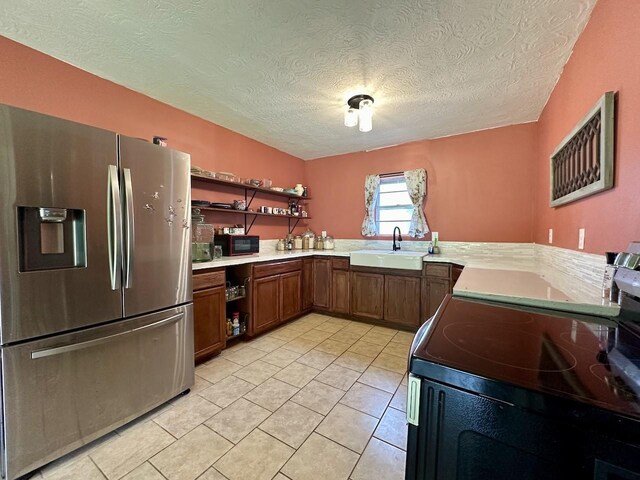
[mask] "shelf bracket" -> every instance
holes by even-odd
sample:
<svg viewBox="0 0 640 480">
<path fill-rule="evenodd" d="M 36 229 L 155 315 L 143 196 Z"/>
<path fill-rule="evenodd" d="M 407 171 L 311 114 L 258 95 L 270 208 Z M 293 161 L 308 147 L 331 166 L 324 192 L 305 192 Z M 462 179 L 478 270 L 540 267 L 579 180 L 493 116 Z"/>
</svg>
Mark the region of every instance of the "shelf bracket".
<svg viewBox="0 0 640 480">
<path fill-rule="evenodd" d="M 289 234 L 292 234 L 293 231 L 296 227 L 302 217 L 296 217 L 295 219 L 295 223 L 294 223 L 292 228 L 291 223 L 291 221 L 294 219 L 290 218 L 288 219 L 289 225 Z"/>
<path fill-rule="evenodd" d="M 245 200 L 246 208 L 248 209 L 253 201 L 256 194 L 256 190 L 252 190 L 251 198 L 249 200 L 248 195 L 248 189 L 245 189 Z"/>
<path fill-rule="evenodd" d="M 247 219 L 247 215 L 251 215 L 250 213 L 246 213 L 244 214 L 245 222 L 245 235 L 249 234 L 249 232 L 251 229 L 257 218 L 257 215 L 253 215 L 253 218 L 250 224 L 248 224 Z"/>
</svg>

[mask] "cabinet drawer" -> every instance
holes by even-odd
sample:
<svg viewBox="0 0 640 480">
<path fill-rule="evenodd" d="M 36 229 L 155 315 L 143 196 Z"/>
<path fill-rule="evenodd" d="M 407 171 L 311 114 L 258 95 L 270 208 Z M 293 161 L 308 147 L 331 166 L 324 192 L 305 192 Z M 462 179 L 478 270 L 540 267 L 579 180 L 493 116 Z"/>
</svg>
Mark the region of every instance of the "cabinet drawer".
<svg viewBox="0 0 640 480">
<path fill-rule="evenodd" d="M 195 291 L 213 287 L 220 286 L 225 284 L 225 273 L 224 269 L 212 272 L 194 274 L 192 280 L 193 286 L 193 290 Z"/>
<path fill-rule="evenodd" d="M 450 276 L 451 266 L 448 264 L 432 264 L 428 263 L 424 265 L 423 271 L 426 276 L 445 278 L 447 279 L 451 277 Z"/>
<path fill-rule="evenodd" d="M 332 258 L 331 261 L 333 270 L 348 270 L 349 268 L 349 258 Z"/>
<path fill-rule="evenodd" d="M 256 279 L 279 274 L 286 273 L 302 269 L 302 260 L 294 260 L 290 261 L 271 263 L 254 265 L 253 270 L 253 275 Z"/>
</svg>

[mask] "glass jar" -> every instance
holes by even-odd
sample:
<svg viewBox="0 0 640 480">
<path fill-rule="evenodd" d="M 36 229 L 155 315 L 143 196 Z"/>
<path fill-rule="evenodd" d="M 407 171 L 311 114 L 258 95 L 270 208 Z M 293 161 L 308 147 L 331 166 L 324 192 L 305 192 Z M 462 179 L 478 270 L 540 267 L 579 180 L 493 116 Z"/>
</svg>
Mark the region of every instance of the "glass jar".
<svg viewBox="0 0 640 480">
<path fill-rule="evenodd" d="M 204 223 L 204 215 L 201 214 L 199 209 L 193 209 L 192 214 L 192 224 L 191 228 L 192 242 L 192 262 L 202 262 L 211 261 L 213 257 L 214 231 L 214 225 Z"/>
<path fill-rule="evenodd" d="M 279 239 L 276 245 L 276 251 L 284 251 L 285 249 L 285 242 L 283 239 Z"/>
<path fill-rule="evenodd" d="M 303 248 L 303 244 L 302 237 L 300 236 L 296 236 L 293 241 L 293 248 L 297 250 L 301 250 Z"/>
<path fill-rule="evenodd" d="M 334 250 L 335 248 L 335 243 L 333 237 L 329 236 L 326 236 L 324 239 L 324 249 L 327 250 Z"/>
<path fill-rule="evenodd" d="M 303 234 L 302 237 L 303 237 L 303 241 L 308 238 L 308 249 L 314 249 L 315 247 L 315 233 L 308 228 L 307 229 Z M 303 245 L 303 249 L 305 249 L 304 244 Z"/>
<path fill-rule="evenodd" d="M 322 237 L 318 237 L 316 240 L 315 245 L 315 249 L 318 250 L 323 250 L 324 248 L 324 241 Z"/>
</svg>

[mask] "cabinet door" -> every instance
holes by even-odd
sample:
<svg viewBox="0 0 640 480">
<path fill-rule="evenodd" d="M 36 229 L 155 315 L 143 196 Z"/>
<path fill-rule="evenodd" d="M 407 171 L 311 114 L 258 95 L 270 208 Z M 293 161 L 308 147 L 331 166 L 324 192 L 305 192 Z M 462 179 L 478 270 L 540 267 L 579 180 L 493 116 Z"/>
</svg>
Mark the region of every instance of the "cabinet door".
<svg viewBox="0 0 640 480">
<path fill-rule="evenodd" d="M 351 312 L 353 315 L 376 319 L 383 319 L 383 313 L 384 275 L 371 273 L 357 272 L 351 272 Z"/>
<path fill-rule="evenodd" d="M 451 292 L 451 281 L 447 279 L 435 278 L 427 277 L 427 283 L 428 313 L 429 317 L 433 316 L 444 299 L 445 296 Z"/>
<path fill-rule="evenodd" d="M 280 289 L 280 300 L 281 304 L 280 309 L 280 320 L 283 321 L 287 320 L 299 314 L 301 310 L 301 293 L 302 275 L 301 271 L 297 271 L 280 275 L 280 280 L 281 284 Z"/>
<path fill-rule="evenodd" d="M 279 309 L 280 305 L 280 279 L 278 275 L 257 279 L 253 282 L 253 322 L 251 326 L 250 334 L 255 334 L 265 330 L 277 324 L 280 318 Z"/>
<path fill-rule="evenodd" d="M 303 260 L 302 275 L 302 310 L 308 310 L 313 306 L 314 286 L 314 262 L 312 258 L 306 258 Z"/>
<path fill-rule="evenodd" d="M 348 314 L 350 311 L 350 275 L 348 270 L 332 270 L 332 295 L 331 310 L 332 312 Z"/>
<path fill-rule="evenodd" d="M 202 290 L 194 292 L 193 297 L 194 331 L 194 349 L 196 362 L 203 360 L 212 354 L 224 348 L 226 342 L 225 321 L 225 308 L 226 302 L 225 291 L 225 287 L 221 286 Z"/>
<path fill-rule="evenodd" d="M 385 275 L 384 308 L 384 319 L 388 321 L 405 324 L 416 327 L 420 325 L 420 277 L 409 277 L 390 275 Z"/>
<path fill-rule="evenodd" d="M 315 258 L 314 261 L 314 306 L 323 309 L 330 309 L 331 293 L 331 263 L 330 259 Z"/>
</svg>

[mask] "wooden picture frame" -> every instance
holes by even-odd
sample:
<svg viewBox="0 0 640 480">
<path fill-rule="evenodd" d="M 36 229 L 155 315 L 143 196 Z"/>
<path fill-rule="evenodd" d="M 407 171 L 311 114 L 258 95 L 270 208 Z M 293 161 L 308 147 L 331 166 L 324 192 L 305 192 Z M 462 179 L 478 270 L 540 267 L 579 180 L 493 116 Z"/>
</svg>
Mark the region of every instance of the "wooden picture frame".
<svg viewBox="0 0 640 480">
<path fill-rule="evenodd" d="M 595 194 L 613 188 L 614 168 L 614 150 L 615 92 L 606 92 L 586 115 L 563 140 L 556 148 L 550 157 L 550 207 L 557 207 Z"/>
</svg>

